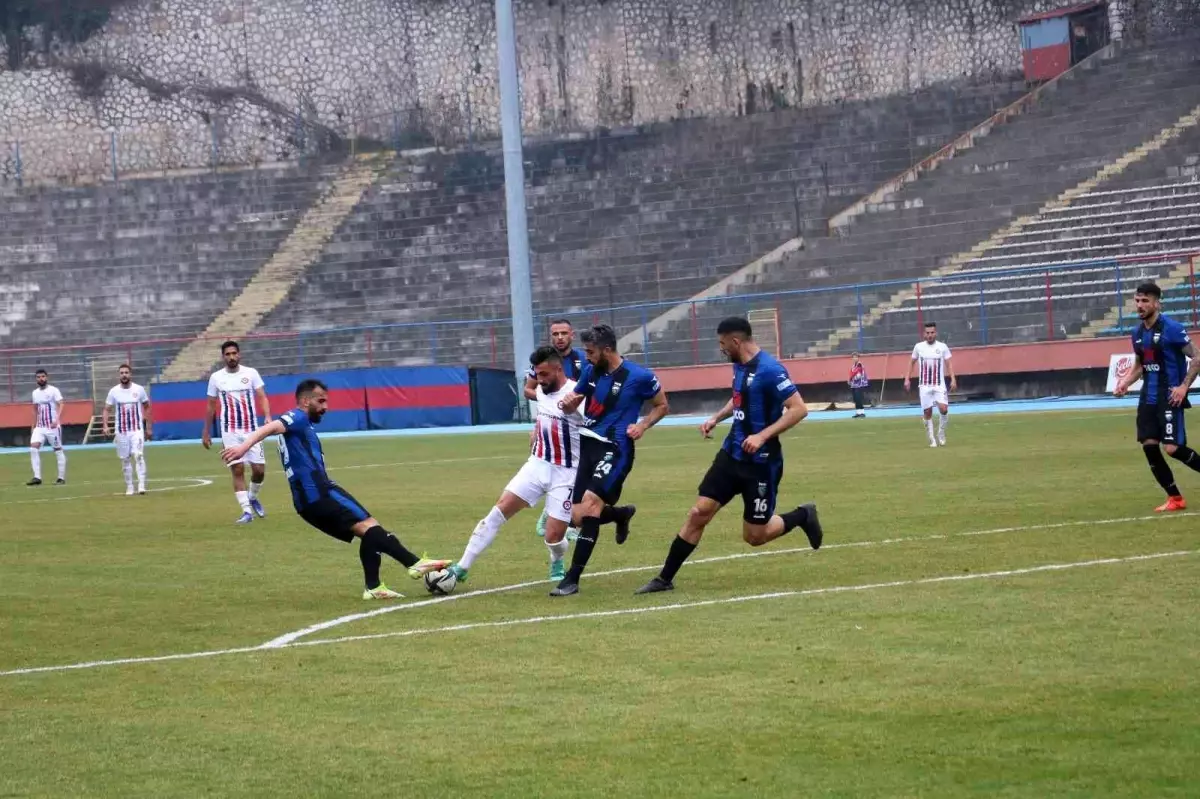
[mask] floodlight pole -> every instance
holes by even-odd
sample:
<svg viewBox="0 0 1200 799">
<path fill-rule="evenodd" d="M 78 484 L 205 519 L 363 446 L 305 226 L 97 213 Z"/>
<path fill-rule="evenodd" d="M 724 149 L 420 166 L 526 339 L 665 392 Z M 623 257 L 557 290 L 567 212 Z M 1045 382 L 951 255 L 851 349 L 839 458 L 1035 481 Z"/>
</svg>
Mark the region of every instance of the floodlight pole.
<svg viewBox="0 0 1200 799">
<path fill-rule="evenodd" d="M 506 210 L 514 368 L 519 385 L 523 384 L 523 376 L 528 366 L 528 359 L 535 345 L 530 263 L 525 197 L 521 121 L 513 0 L 497 0 L 495 4 Z"/>
</svg>

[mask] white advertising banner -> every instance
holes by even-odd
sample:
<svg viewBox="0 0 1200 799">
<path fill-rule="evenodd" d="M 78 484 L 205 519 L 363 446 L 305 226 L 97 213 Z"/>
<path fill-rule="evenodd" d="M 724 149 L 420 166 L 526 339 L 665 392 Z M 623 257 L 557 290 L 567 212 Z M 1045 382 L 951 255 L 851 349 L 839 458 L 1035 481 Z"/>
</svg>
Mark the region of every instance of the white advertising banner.
<svg viewBox="0 0 1200 799">
<path fill-rule="evenodd" d="M 1106 391 L 1111 392 L 1115 389 L 1117 382 L 1127 376 L 1135 366 L 1135 356 L 1131 353 L 1111 354 L 1106 386 Z M 1129 387 L 1129 392 L 1133 394 L 1141 390 L 1143 380 L 1139 380 Z M 1193 383 L 1189 390 L 1195 390 L 1200 389 L 1200 376 Z"/>
</svg>

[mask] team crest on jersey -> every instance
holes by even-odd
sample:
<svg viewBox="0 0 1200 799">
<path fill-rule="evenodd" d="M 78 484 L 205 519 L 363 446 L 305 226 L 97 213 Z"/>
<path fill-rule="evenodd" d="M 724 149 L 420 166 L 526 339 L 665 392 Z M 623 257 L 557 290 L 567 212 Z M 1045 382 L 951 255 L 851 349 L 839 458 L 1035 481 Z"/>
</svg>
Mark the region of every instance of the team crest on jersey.
<svg viewBox="0 0 1200 799">
<path fill-rule="evenodd" d="M 623 384 L 618 381 L 616 381 L 612 384 L 611 393 L 612 396 L 617 396 L 619 393 Z"/>
<path fill-rule="evenodd" d="M 250 382 L 248 377 L 244 377 L 240 380 L 243 384 L 247 384 Z"/>
<path fill-rule="evenodd" d="M 757 485 L 757 489 L 759 497 L 765 497 L 767 493 L 768 484 L 764 482 L 759 482 Z"/>
<path fill-rule="evenodd" d="M 1152 341 L 1155 346 L 1159 345 L 1161 336 L 1161 333 L 1156 331 L 1153 335 Z"/>
</svg>

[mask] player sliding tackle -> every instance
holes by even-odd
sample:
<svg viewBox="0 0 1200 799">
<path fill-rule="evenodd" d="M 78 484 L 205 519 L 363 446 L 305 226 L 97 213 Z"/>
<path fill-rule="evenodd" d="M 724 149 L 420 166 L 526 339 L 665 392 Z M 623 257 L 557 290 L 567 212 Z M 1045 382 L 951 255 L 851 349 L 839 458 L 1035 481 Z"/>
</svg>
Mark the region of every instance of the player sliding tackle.
<svg viewBox="0 0 1200 799">
<path fill-rule="evenodd" d="M 531 454 L 524 465 L 508 484 L 492 509 L 476 526 L 459 561 L 449 567 L 459 581 L 464 581 L 473 563 L 492 543 L 505 523 L 523 509 L 531 507 L 544 498 L 547 518 L 544 530 L 544 540 L 550 555 L 550 579 L 561 580 L 565 575 L 564 560 L 569 544 L 565 537 L 572 512 L 572 495 L 580 451 L 579 426 L 582 422 L 582 414 L 565 412 L 557 406 L 575 389 L 576 383 L 565 376 L 563 356 L 552 346 L 544 346 L 534 352 L 530 360 L 536 384 L 535 395 L 537 409 Z"/>
<path fill-rule="evenodd" d="M 634 593 L 640 594 L 674 590 L 673 578 L 699 543 L 705 529 L 721 508 L 740 495 L 743 502 L 743 539 L 752 546 L 762 546 L 800 526 L 814 550 L 821 546 L 823 535 L 815 504 L 809 503 L 777 516 L 774 512 L 784 465 L 779 436 L 807 417 L 807 408 L 783 365 L 754 342 L 750 322 L 737 316 L 722 320 L 717 329 L 721 352 L 733 363 L 733 395 L 724 407 L 700 426 L 705 439 L 721 421 L 733 416 L 731 429 L 699 487 L 698 497 L 670 549 L 660 574 Z"/>
<path fill-rule="evenodd" d="M 297 407 L 244 436 L 243 440 L 224 449 L 221 457 L 228 464 L 237 462 L 269 436 L 279 436 L 279 450 L 285 475 L 288 479 L 297 513 L 312 526 L 338 540 L 349 543 L 356 537 L 360 539 L 360 555 L 365 581 L 364 600 L 397 598 L 403 595 L 387 588 L 380 579 L 381 553 L 387 554 L 406 567 L 411 578 L 418 579 L 428 572 L 446 568 L 448 561 L 418 557 L 409 551 L 347 492 L 331 480 L 326 473 L 322 448 L 313 426 L 320 422 L 327 409 L 327 387 L 316 379 L 307 379 L 298 384 L 295 393 Z"/>
</svg>

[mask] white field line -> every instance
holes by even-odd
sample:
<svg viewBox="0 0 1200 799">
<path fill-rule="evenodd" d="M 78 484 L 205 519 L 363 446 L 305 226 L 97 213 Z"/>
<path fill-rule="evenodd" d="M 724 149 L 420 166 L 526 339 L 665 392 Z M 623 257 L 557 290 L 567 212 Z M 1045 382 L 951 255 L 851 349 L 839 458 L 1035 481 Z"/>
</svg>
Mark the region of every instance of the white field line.
<svg viewBox="0 0 1200 799">
<path fill-rule="evenodd" d="M 124 491 L 120 492 L 112 492 L 54 497 L 37 499 L 15 500 L 0 500 L 1 505 L 39 504 L 108 497 L 125 496 Z M 197 477 L 178 477 L 174 478 L 160 478 L 151 480 L 147 482 L 176 482 L 191 481 L 191 485 L 180 485 L 157 488 L 148 488 L 146 493 L 171 491 L 204 487 L 214 484 L 212 479 Z M 52 486 L 43 486 L 43 490 L 58 491 L 63 489 Z M 113 482 L 118 481 L 91 481 L 96 483 Z"/>
<path fill-rule="evenodd" d="M 406 637 L 550 622 L 642 614 L 772 599 L 867 591 L 882 589 L 1003 578 L 1105 565 L 1113 565 L 1181 557 L 1200 554 L 1200 550 L 1182 550 L 1132 556 L 1043 565 L 1016 569 L 969 574 L 957 574 L 915 579 L 828 587 L 738 596 L 719 599 L 602 611 L 530 617 L 500 621 L 470 623 L 292 643 L 279 648 L 325 645 L 385 638 Z M 0 671 L 0 677 L 4 677 L 89 669 L 110 666 L 160 663 L 268 651 L 265 646 L 256 646 L 157 656 L 128 658 Z"/>
<path fill-rule="evenodd" d="M 466 623 L 455 625 L 306 641 L 294 643 L 288 646 L 315 646 L 358 641 L 405 637 L 490 628 L 498 628 L 547 622 L 634 615 L 772 599 L 810 596 L 989 579 L 994 579 L 1104 565 L 1120 564 L 1200 554 L 1200 550 L 1182 550 L 1133 556 L 1054 564 L 981 573 L 948 575 L 926 578 L 765 593 L 708 600 L 612 610 L 530 617 L 499 621 Z"/>
<path fill-rule="evenodd" d="M 470 598 L 514 591 L 544 584 L 550 580 L 535 580 L 394 605 L 342 616 L 276 637 L 262 644 L 263 648 L 276 648 L 288 645 L 309 635 L 336 627 L 390 613 Z M 878 540 L 825 545 L 821 549 L 868 548 L 895 544 L 943 540 L 958 537 L 982 536 L 1041 530 L 1049 530 L 1090 525 L 1100 525 L 1165 520 L 1198 515 L 1194 511 L 1160 516 L 1146 516 L 1064 522 L 1037 525 L 1017 526 L 965 532 L 913 537 L 901 537 Z M 689 560 L 684 565 L 688 566 L 751 558 L 813 552 L 810 547 L 801 547 L 751 551 Z M 585 573 L 584 577 L 591 578 L 657 570 L 659 565 L 626 567 L 591 573 Z"/>
</svg>

